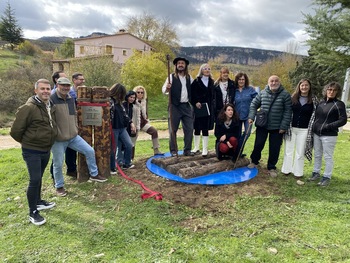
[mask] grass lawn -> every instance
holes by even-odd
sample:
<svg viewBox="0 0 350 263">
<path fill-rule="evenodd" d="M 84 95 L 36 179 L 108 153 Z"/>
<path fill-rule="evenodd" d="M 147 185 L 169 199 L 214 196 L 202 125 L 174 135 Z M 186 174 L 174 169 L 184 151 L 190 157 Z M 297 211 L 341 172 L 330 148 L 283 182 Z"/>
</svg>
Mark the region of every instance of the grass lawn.
<svg viewBox="0 0 350 263">
<path fill-rule="evenodd" d="M 19 149 L 0 150 L 0 243 L 0 262 L 199 262 L 350 262 L 350 193 L 349 189 L 350 181 L 349 162 L 350 132 L 345 132 L 339 135 L 335 153 L 335 162 L 334 173 L 330 186 L 322 189 L 311 182 L 299 187 L 293 179 L 280 175 L 274 179 L 265 177 L 270 187 L 278 190 L 269 195 L 260 194 L 235 196 L 235 201 L 231 203 L 226 202 L 215 212 L 208 213 L 205 208 L 192 208 L 165 198 L 161 202 L 150 199 L 141 202 L 139 188 L 133 186 L 117 175 L 104 184 L 94 183 L 77 183 L 66 179 L 73 193 L 63 198 L 56 197 L 48 170 L 44 173 L 43 194 L 44 199 L 55 201 L 57 205 L 54 209 L 41 212 L 48 222 L 39 228 L 29 223 L 26 190 L 28 179 L 27 171 Z M 136 148 L 136 157 L 152 156 L 149 141 L 139 141 Z M 118 199 L 106 198 L 101 200 L 99 193 L 115 187 L 120 195 Z M 249 154 L 253 147 L 254 133 L 248 141 L 245 152 Z M 305 175 L 309 176 L 313 165 L 305 164 Z M 198 198 L 207 198 L 198 186 Z M 161 140 L 162 149 L 167 149 L 167 140 Z M 210 148 L 213 149 L 214 137 L 210 138 Z M 262 159 L 266 160 L 266 145 Z M 240 188 L 245 184 L 238 184 L 233 187 Z M 281 157 L 277 168 L 283 164 Z"/>
</svg>

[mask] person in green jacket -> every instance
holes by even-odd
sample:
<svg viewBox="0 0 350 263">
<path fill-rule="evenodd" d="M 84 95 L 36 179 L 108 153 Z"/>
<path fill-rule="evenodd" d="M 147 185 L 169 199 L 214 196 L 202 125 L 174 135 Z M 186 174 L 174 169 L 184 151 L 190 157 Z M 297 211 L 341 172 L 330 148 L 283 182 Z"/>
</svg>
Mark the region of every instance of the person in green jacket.
<svg viewBox="0 0 350 263">
<path fill-rule="evenodd" d="M 29 184 L 27 190 L 27 198 L 29 206 L 29 220 L 35 225 L 42 225 L 47 221 L 39 214 L 39 210 L 49 209 L 55 206 L 55 202 L 48 202 L 41 199 L 42 177 L 50 158 L 50 150 L 57 136 L 57 128 L 55 120 L 55 108 L 50 101 L 50 95 L 51 91 L 50 82 L 45 79 L 39 79 L 35 84 L 35 90 L 36 95 L 29 98 L 28 101 L 17 110 L 15 120 L 11 128 L 10 135 L 17 141 L 21 143 L 22 147 L 22 154 L 23 158 L 26 163 L 29 175 Z"/>
<path fill-rule="evenodd" d="M 253 152 L 250 154 L 251 162 L 248 166 L 248 168 L 254 168 L 258 165 L 261 158 L 261 153 L 265 145 L 268 135 L 269 137 L 269 153 L 267 167 L 268 173 L 272 177 L 277 177 L 276 165 L 278 161 L 281 145 L 282 145 L 283 135 L 288 129 L 290 125 L 292 113 L 292 103 L 290 94 L 287 92 L 281 84 L 278 76 L 273 75 L 268 78 L 268 84 L 253 100 L 250 106 L 248 119 L 249 123 L 253 123 L 258 109 L 268 112 L 267 119 L 267 125 L 264 127 L 257 127 Z"/>
</svg>

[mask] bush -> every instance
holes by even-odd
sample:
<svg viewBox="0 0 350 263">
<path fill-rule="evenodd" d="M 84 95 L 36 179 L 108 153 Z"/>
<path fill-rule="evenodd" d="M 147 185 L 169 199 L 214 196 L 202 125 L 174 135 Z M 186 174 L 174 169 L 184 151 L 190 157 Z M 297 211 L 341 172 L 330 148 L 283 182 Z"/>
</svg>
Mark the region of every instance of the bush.
<svg viewBox="0 0 350 263">
<path fill-rule="evenodd" d="M 33 56 L 38 53 L 41 53 L 40 49 L 37 48 L 37 47 L 27 40 L 23 41 L 18 47 L 18 49 L 19 53 L 30 56 Z"/>
<path fill-rule="evenodd" d="M 45 78 L 50 79 L 51 73 L 51 69 L 47 65 L 43 65 L 38 63 L 32 63 L 28 64 L 23 64 L 18 68 L 9 70 L 0 76 L 0 100 L 1 102 L 0 107 L 0 111 L 4 111 L 6 113 L 14 113 L 18 107 L 26 102 L 28 98 L 34 94 L 34 84 L 37 80 L 41 78 Z"/>
</svg>

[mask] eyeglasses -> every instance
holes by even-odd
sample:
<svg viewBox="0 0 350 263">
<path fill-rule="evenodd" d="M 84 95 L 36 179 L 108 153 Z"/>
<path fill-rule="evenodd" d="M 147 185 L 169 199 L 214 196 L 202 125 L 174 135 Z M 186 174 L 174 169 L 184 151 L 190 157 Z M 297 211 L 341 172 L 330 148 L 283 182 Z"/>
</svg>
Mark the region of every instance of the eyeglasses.
<svg viewBox="0 0 350 263">
<path fill-rule="evenodd" d="M 142 92 L 138 91 L 137 94 L 144 94 L 144 92 Z"/>
<path fill-rule="evenodd" d="M 210 72 L 211 68 L 206 67 L 202 69 L 205 70 L 209 70 Z"/>
<path fill-rule="evenodd" d="M 337 92 L 337 90 L 335 89 L 328 88 L 327 91 L 330 92 Z"/>
</svg>

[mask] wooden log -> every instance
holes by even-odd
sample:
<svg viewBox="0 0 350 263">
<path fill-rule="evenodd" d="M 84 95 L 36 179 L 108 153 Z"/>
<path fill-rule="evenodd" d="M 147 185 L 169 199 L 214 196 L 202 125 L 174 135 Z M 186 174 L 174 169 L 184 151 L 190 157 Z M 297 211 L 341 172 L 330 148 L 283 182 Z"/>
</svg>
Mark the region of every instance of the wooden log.
<svg viewBox="0 0 350 263">
<path fill-rule="evenodd" d="M 209 163 L 205 165 L 188 167 L 184 168 L 180 168 L 177 173 L 177 175 L 181 176 L 183 178 L 191 178 L 200 176 L 219 172 L 224 171 L 233 170 L 234 166 L 234 163 L 230 160 L 224 160 L 222 161 L 213 163 Z M 247 166 L 250 162 L 249 159 L 245 158 L 240 158 L 237 162 L 236 168 L 241 167 Z"/>
<path fill-rule="evenodd" d="M 109 92 L 107 87 L 96 87 L 98 86 L 92 88 L 92 103 L 101 103 L 107 106 L 101 106 L 102 116 L 102 121 L 101 126 L 94 125 L 94 146 L 97 166 L 100 174 L 105 177 L 110 177 L 110 155 L 111 151 L 110 140 L 110 113 L 109 96 Z"/>
<path fill-rule="evenodd" d="M 192 160 L 185 162 L 178 163 L 170 165 L 169 165 L 163 169 L 165 169 L 169 172 L 173 174 L 177 174 L 179 169 L 191 167 L 198 167 L 206 165 L 210 163 L 220 162 L 219 161 L 216 157 L 211 157 L 213 158 L 208 158 L 196 160 Z"/>
<path fill-rule="evenodd" d="M 168 166 L 174 164 L 182 163 L 191 160 L 189 161 L 200 160 L 207 160 L 211 158 L 216 156 L 217 155 L 213 152 L 209 152 L 206 158 L 201 155 L 187 156 L 179 155 L 179 157 L 173 157 L 157 158 L 153 158 L 151 162 L 165 169 Z"/>
<path fill-rule="evenodd" d="M 83 126 L 83 123 L 82 108 L 79 104 L 79 102 L 91 102 L 91 87 L 81 86 L 77 89 L 77 107 L 78 129 L 78 134 L 90 145 L 92 145 L 92 126 L 88 125 L 89 126 Z M 84 155 L 79 153 L 78 156 L 78 165 L 77 170 L 78 174 L 77 176 L 78 182 L 83 182 L 88 180 L 90 175 L 89 174 L 88 168 L 86 162 L 85 156 Z"/>
</svg>

